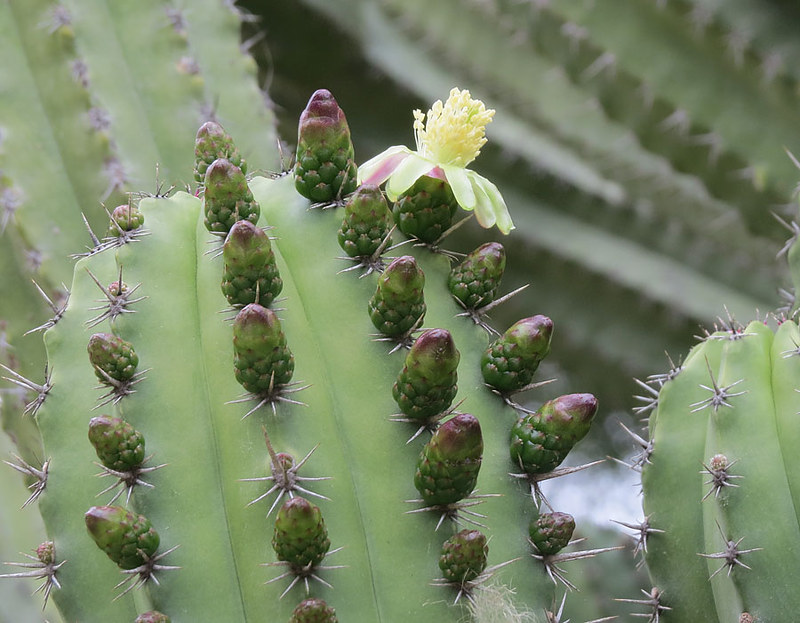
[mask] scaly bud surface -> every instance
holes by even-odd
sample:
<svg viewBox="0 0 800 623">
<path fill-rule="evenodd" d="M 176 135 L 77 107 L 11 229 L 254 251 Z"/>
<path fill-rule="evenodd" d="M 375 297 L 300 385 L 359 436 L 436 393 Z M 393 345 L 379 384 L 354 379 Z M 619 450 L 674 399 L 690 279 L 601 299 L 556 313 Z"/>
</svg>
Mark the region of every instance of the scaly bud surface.
<svg viewBox="0 0 800 623">
<path fill-rule="evenodd" d="M 369 302 L 369 313 L 375 327 L 383 334 L 389 336 L 402 336 L 423 319 L 426 309 L 423 291 L 425 280 L 424 274 L 413 256 L 403 256 L 393 260 L 379 278 L 378 285 L 375 293 Z"/>
<path fill-rule="evenodd" d="M 457 392 L 457 369 L 460 359 L 460 354 L 456 347 L 450 332 L 444 329 L 431 329 L 419 335 L 406 357 L 405 364 L 392 389 L 393 396 L 403 413 L 412 418 L 424 419 L 444 412 L 451 404 Z"/>
<path fill-rule="evenodd" d="M 338 240 L 341 247 L 349 257 L 368 257 L 374 254 L 384 241 L 392 225 L 392 216 L 386 201 L 378 186 L 366 184 L 359 187 L 345 202 L 345 215 L 338 233 Z"/>
<path fill-rule="evenodd" d="M 552 319 L 542 315 L 536 315 L 519 321 L 512 326 L 486 350 L 481 360 L 481 368 L 485 382 L 502 393 L 511 393 L 524 387 L 531 383 L 533 376 L 540 363 L 549 354 L 553 327 Z"/>
<path fill-rule="evenodd" d="M 459 414 L 441 425 L 423 449 L 418 460 L 414 480 L 415 486 L 420 493 L 424 502 L 430 506 L 448 505 L 459 501 L 469 495 L 474 489 L 482 461 L 483 443 L 481 428 L 477 419 L 469 414 Z"/>
<path fill-rule="evenodd" d="M 324 600 L 316 598 L 308 598 L 299 603 L 292 613 L 289 623 L 339 623 L 335 614 L 335 610 L 329 606 Z"/>
<path fill-rule="evenodd" d="M 543 513 L 531 521 L 529 529 L 530 540 L 542 555 L 554 555 L 568 545 L 575 528 L 574 518 L 570 514 L 559 512 Z"/>
<path fill-rule="evenodd" d="M 228 160 L 222 158 L 214 161 L 206 171 L 205 180 L 204 201 L 205 227 L 212 232 L 218 232 L 227 234 L 237 220 L 247 220 L 254 224 L 257 223 L 260 213 L 260 206 L 254 199 L 242 170 Z"/>
<path fill-rule="evenodd" d="M 425 243 L 435 243 L 452 224 L 454 215 L 459 205 L 447 181 L 427 176 L 423 176 L 416 181 L 413 186 L 400 196 L 395 203 L 393 210 L 394 218 L 399 230 L 410 237 L 416 238 Z"/>
<path fill-rule="evenodd" d="M 300 117 L 298 131 L 298 142 L 294 172 L 296 189 L 300 194 L 314 202 L 327 202 L 342 198 L 353 192 L 356 187 L 357 168 L 354 158 L 354 152 L 349 129 L 345 115 L 329 90 L 320 89 L 313 94 Z"/>
<path fill-rule="evenodd" d="M 118 506 L 91 507 L 85 514 L 86 527 L 97 545 L 122 569 L 134 569 L 144 564 L 153 557 L 159 545 L 160 538 L 147 518 Z"/>
<path fill-rule="evenodd" d="M 520 417 L 512 428 L 511 434 L 510 453 L 512 461 L 530 475 L 545 473 L 553 470 L 564 460 L 574 445 L 588 433 L 593 418 L 597 411 L 598 405 L 597 399 L 590 393 L 564 395 L 545 403 L 536 412 Z"/>
<path fill-rule="evenodd" d="M 107 232 L 107 236 L 112 237 L 119 237 L 122 232 L 132 231 L 141 227 L 144 223 L 144 217 L 140 211 L 135 207 L 129 204 L 123 204 L 115 208 L 112 212 Z"/>
<path fill-rule="evenodd" d="M 234 363 L 236 380 L 248 391 L 259 395 L 269 393 L 272 389 L 290 382 L 294 370 L 294 358 L 286 343 L 279 319 L 273 311 L 258 304 L 248 304 L 237 314 L 233 329 Z"/>
<path fill-rule="evenodd" d="M 141 466 L 145 457 L 145 444 L 144 437 L 127 422 L 120 418 L 105 415 L 90 419 L 88 438 L 95 449 L 98 457 L 104 466 L 115 471 L 124 472 Z"/>
<path fill-rule="evenodd" d="M 444 542 L 438 564 L 445 579 L 451 582 L 462 584 L 473 580 L 483 572 L 486 567 L 488 554 L 487 540 L 484 534 L 477 530 L 464 529 L 452 536 Z"/>
<path fill-rule="evenodd" d="M 241 156 L 232 139 L 218 123 L 210 121 L 203 124 L 197 132 L 195 144 L 195 168 L 194 172 L 195 180 L 199 183 L 204 182 L 207 169 L 218 158 L 226 159 L 239 168 L 245 175 L 247 171 L 247 163 Z"/>
<path fill-rule="evenodd" d="M 496 242 L 489 242 L 472 251 L 461 263 L 453 268 L 449 277 L 448 286 L 450 291 L 463 305 L 467 309 L 477 309 L 489 304 L 494 300 L 504 272 L 506 263 L 506 254 L 503 246 Z"/>
<path fill-rule="evenodd" d="M 139 360 L 133 348 L 132 344 L 110 333 L 98 333 L 91 336 L 87 348 L 90 362 L 96 368 L 95 373 L 102 383 L 109 383 L 103 372 L 116 381 L 123 382 L 128 381 L 135 375 Z"/>
<path fill-rule="evenodd" d="M 170 623 L 171 621 L 170 617 L 160 612 L 156 611 L 149 611 L 140 615 L 136 618 L 135 623 Z"/>
<path fill-rule="evenodd" d="M 265 232 L 248 220 L 239 220 L 231 227 L 223 246 L 224 269 L 221 288 L 229 303 L 235 307 L 239 307 L 256 302 L 267 308 L 281 291 L 283 286 L 269 238 Z"/>
<path fill-rule="evenodd" d="M 272 542 L 273 547 L 279 560 L 286 562 L 299 569 L 309 566 L 316 566 L 323 560 L 330 547 L 330 542 L 320 509 L 300 496 L 296 496 L 286 501 L 278 512 Z"/>
</svg>

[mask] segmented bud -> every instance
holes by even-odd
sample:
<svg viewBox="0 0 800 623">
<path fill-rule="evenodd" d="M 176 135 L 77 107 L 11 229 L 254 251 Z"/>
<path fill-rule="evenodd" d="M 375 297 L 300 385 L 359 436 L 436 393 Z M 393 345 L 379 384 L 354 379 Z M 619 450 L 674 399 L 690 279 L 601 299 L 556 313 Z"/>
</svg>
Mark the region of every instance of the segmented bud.
<svg viewBox="0 0 800 623">
<path fill-rule="evenodd" d="M 295 608 L 288 623 L 339 623 L 335 614 L 335 610 L 329 606 L 324 600 L 316 598 L 308 598 L 299 603 Z"/>
<path fill-rule="evenodd" d="M 415 486 L 428 506 L 435 506 L 452 504 L 468 496 L 474 489 L 482 461 L 483 443 L 480 424 L 476 418 L 469 414 L 458 414 L 439 427 L 424 447 L 418 460 L 414 480 Z"/>
<path fill-rule="evenodd" d="M 38 560 L 44 565 L 51 565 L 55 563 L 55 547 L 53 541 L 46 541 L 37 546 L 36 553 Z"/>
<path fill-rule="evenodd" d="M 159 546 L 160 538 L 147 518 L 117 506 L 91 507 L 85 515 L 85 522 L 90 535 L 98 546 L 122 569 L 134 569 L 147 563 L 154 555 Z"/>
<path fill-rule="evenodd" d="M 107 375 L 113 379 L 120 382 L 128 381 L 135 375 L 139 360 L 133 348 L 132 344 L 110 333 L 98 333 L 91 336 L 87 348 L 90 362 L 95 368 L 95 373 L 102 383 L 108 383 Z"/>
<path fill-rule="evenodd" d="M 121 418 L 103 415 L 90 420 L 88 436 L 101 462 L 105 467 L 120 472 L 126 472 L 141 466 L 145 458 L 145 442 L 142 434 Z"/>
<path fill-rule="evenodd" d="M 149 611 L 139 615 L 136 619 L 134 623 L 170 623 L 171 621 L 170 617 L 157 611 Z"/>
<path fill-rule="evenodd" d="M 283 286 L 269 238 L 265 232 L 248 220 L 239 220 L 231 227 L 223 246 L 224 269 L 221 288 L 229 303 L 234 307 L 238 307 L 257 302 L 267 308 L 281 291 Z"/>
<path fill-rule="evenodd" d="M 393 260 L 379 278 L 377 289 L 369 302 L 369 313 L 374 326 L 383 334 L 389 336 L 400 336 L 406 333 L 421 321 L 426 311 L 423 290 L 425 282 L 424 274 L 412 256 L 403 256 Z"/>
<path fill-rule="evenodd" d="M 320 509 L 300 496 L 296 496 L 286 501 L 280 509 L 276 519 L 272 545 L 279 560 L 286 562 L 298 569 L 310 566 L 316 566 L 323 560 L 330 547 L 330 542 Z"/>
<path fill-rule="evenodd" d="M 502 393 L 511 393 L 524 387 L 531 383 L 534 374 L 540 363 L 549 354 L 553 327 L 552 319 L 542 315 L 536 315 L 519 321 L 510 327 L 504 334 L 488 347 L 481 359 L 481 368 L 484 380 L 489 385 Z"/>
<path fill-rule="evenodd" d="M 144 216 L 137 208 L 129 204 L 123 204 L 115 208 L 112 212 L 107 232 L 107 236 L 112 237 L 119 237 L 122 232 L 132 231 L 141 227 L 144 223 Z"/>
<path fill-rule="evenodd" d="M 410 237 L 416 238 L 425 243 L 435 243 L 447 229 L 451 227 L 454 215 L 457 210 L 458 205 L 449 183 L 443 180 L 427 176 L 422 176 L 403 194 L 396 201 L 393 209 L 394 219 L 399 230 Z"/>
<path fill-rule="evenodd" d="M 486 567 L 488 554 L 487 538 L 480 531 L 465 529 L 452 536 L 444 542 L 438 563 L 445 579 L 451 582 L 462 584 L 473 580 L 481 574 Z"/>
<path fill-rule="evenodd" d="M 254 199 L 248 185 L 244 174 L 241 169 L 227 160 L 222 158 L 216 160 L 207 168 L 205 178 L 204 202 L 205 226 L 210 232 L 219 232 L 227 234 L 237 220 L 247 220 L 254 224 L 257 223 L 260 213 L 260 206 Z"/>
<path fill-rule="evenodd" d="M 289 383 L 294 371 L 294 358 L 286 343 L 279 319 L 273 311 L 258 304 L 249 304 L 238 313 L 234 321 L 233 331 L 234 361 L 235 375 L 238 382 L 248 391 L 255 394 L 268 394 L 274 388 Z"/>
<path fill-rule="evenodd" d="M 393 396 L 403 413 L 412 418 L 423 419 L 440 414 L 449 408 L 457 392 L 457 368 L 460 358 L 460 354 L 456 347 L 450 332 L 444 329 L 431 329 L 421 334 L 414 343 L 405 360 L 405 364 L 392 389 Z"/>
<path fill-rule="evenodd" d="M 247 174 L 247 163 L 241 156 L 230 135 L 216 122 L 210 121 L 203 124 L 197 132 L 195 144 L 195 163 L 194 178 L 199 183 L 204 182 L 207 169 L 215 160 L 221 158 L 226 159 L 239 168 L 243 174 Z"/>
<path fill-rule="evenodd" d="M 385 199 L 378 186 L 374 185 L 362 185 L 345 201 L 345 215 L 338 233 L 338 243 L 349 257 L 370 257 L 380 248 L 392 226 L 392 216 Z"/>
<path fill-rule="evenodd" d="M 554 555 L 569 544 L 575 528 L 574 518 L 570 514 L 559 512 L 543 513 L 531 521 L 529 529 L 530 540 L 541 555 Z"/>
<path fill-rule="evenodd" d="M 294 172 L 296 189 L 300 194 L 314 202 L 327 202 L 347 196 L 356 189 L 357 168 L 354 158 L 354 152 L 349 129 L 345 115 L 330 92 L 321 88 L 312 95 L 300 117 L 298 131 L 298 142 Z"/>
<path fill-rule="evenodd" d="M 545 403 L 536 412 L 520 417 L 511 429 L 510 456 L 515 465 L 519 465 L 527 473 L 532 475 L 549 472 L 556 468 L 566 457 L 575 444 L 587 434 L 598 407 L 598 401 L 591 393 L 564 395 Z"/>
<path fill-rule="evenodd" d="M 463 305 L 467 309 L 478 309 L 487 305 L 494 300 L 504 272 L 506 263 L 506 256 L 504 248 L 499 242 L 489 242 L 472 251 L 461 263 L 452 269 L 448 281 L 449 290 Z"/>
</svg>

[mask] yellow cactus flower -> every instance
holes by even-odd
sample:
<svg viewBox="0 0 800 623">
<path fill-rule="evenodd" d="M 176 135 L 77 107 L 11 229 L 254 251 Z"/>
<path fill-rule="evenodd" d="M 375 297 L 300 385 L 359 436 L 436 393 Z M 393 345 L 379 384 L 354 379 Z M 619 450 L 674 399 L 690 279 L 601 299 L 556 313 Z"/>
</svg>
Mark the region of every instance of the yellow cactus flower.
<svg viewBox="0 0 800 623">
<path fill-rule="evenodd" d="M 404 146 L 392 146 L 359 167 L 359 184 L 367 183 L 379 185 L 385 182 L 387 195 L 393 202 L 423 175 L 448 181 L 459 205 L 465 210 L 474 211 L 479 224 L 486 228 L 496 225 L 502 233 L 508 234 L 514 227 L 502 196 L 496 186 L 485 178 L 466 168 L 479 154 L 481 148 L 486 142 L 485 129 L 496 111 L 486 108 L 483 102 L 472 99 L 469 91 L 453 88 L 446 102 L 436 101 L 426 115 L 419 110 L 414 111 L 414 129 L 417 147 L 416 152 Z"/>
</svg>

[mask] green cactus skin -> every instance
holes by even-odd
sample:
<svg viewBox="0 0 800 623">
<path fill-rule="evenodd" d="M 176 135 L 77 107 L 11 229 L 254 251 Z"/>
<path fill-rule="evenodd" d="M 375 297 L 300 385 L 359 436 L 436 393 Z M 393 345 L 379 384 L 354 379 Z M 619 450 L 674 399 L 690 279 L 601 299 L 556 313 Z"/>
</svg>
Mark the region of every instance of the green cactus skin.
<svg viewBox="0 0 800 623">
<path fill-rule="evenodd" d="M 85 515 L 86 527 L 97 546 L 105 552 L 110 559 L 122 569 L 129 570 L 143 565 L 154 556 L 160 543 L 160 537 L 146 517 L 117 506 L 104 506 L 90 508 Z"/>
<path fill-rule="evenodd" d="M 89 340 L 87 348 L 90 362 L 95 369 L 96 376 L 101 382 L 106 384 L 110 383 L 109 378 L 122 383 L 130 381 L 136 373 L 139 359 L 131 343 L 111 333 L 95 333 Z"/>
<path fill-rule="evenodd" d="M 356 189 L 357 168 L 354 158 L 354 151 L 346 118 L 344 113 L 331 93 L 323 88 L 313 93 L 300 117 L 296 158 L 294 170 L 295 187 L 300 194 L 316 203 L 324 203 L 343 199 Z"/>
<path fill-rule="evenodd" d="M 339 623 L 335 614 L 335 610 L 326 604 L 322 599 L 310 598 L 304 600 L 298 604 L 289 620 L 289 623 Z"/>
<path fill-rule="evenodd" d="M 195 179 L 199 184 L 204 182 L 207 169 L 217 158 L 224 158 L 240 169 L 243 174 L 247 174 L 247 164 L 241 156 L 231 137 L 222 126 L 212 120 L 203 124 L 197 132 L 195 144 Z"/>
<path fill-rule="evenodd" d="M 561 512 L 541 513 L 532 520 L 529 527 L 529 534 L 531 542 L 540 554 L 546 556 L 555 555 L 569 544 L 575 529 L 575 520 L 571 515 Z"/>
<path fill-rule="evenodd" d="M 149 611 L 140 615 L 136 618 L 134 623 L 171 623 L 170 617 L 160 612 L 156 611 Z"/>
<path fill-rule="evenodd" d="M 429 584 L 438 575 L 436 560 L 443 538 L 434 513 L 407 514 L 410 499 L 418 496 L 412 475 L 422 443 L 406 444 L 407 432 L 384 416 L 396 409 L 391 390 L 404 356 L 369 338 L 371 323 L 365 308 L 379 278 L 359 279 L 353 274 L 339 274 L 338 216 L 334 210 L 308 212 L 309 202 L 295 194 L 291 177 L 252 180 L 252 190 L 264 210 L 263 218 L 280 234 L 273 245 L 280 273 L 293 275 L 283 283 L 287 302 L 280 318 L 296 360 L 296 375 L 311 384 L 301 395 L 307 406 L 278 402 L 275 416 L 263 409 L 242 420 L 243 407 L 229 403 L 242 393 L 232 368 L 234 328 L 219 316 L 228 303 L 219 289 L 223 260 L 206 254 L 212 236 L 204 227 L 202 201 L 181 191 L 171 198 L 144 198 L 139 205 L 151 234 L 138 241 L 83 258 L 76 265 L 68 308 L 58 324 L 44 332 L 54 387 L 36 416 L 52 466 L 47 487 L 38 502 L 49 536 L 59 547 L 61 589 L 51 594 L 67 621 L 133 621 L 139 612 L 156 609 L 176 620 L 289 620 L 294 606 L 306 596 L 302 581 L 281 598 L 286 582 L 265 583 L 276 575 L 261 565 L 277 561 L 267 541 L 276 519 L 253 504 L 252 486 L 241 478 L 270 472 L 264 453 L 262 426 L 267 426 L 274 448 L 300 457 L 317 442 L 320 446 L 302 468 L 302 476 L 331 476 L 314 490 L 330 499 L 318 501 L 334 544 L 344 546 L 336 555 L 337 571 L 318 567 L 318 574 L 335 589 L 310 580 L 312 595 L 334 604 L 341 619 L 448 621 L 463 618 L 462 605 L 452 606 L 444 588 Z M 96 380 L 92 365 L 76 366 L 75 361 L 85 360 L 86 321 L 96 314 L 97 287 L 86 268 L 104 284 L 117 278 L 122 264 L 128 283 L 143 283 L 137 313 L 118 316 L 113 327 L 122 339 L 130 340 L 150 371 L 137 389 L 114 406 L 134 428 L 146 432 L 148 449 L 170 465 L 149 475 L 153 488 L 135 487 L 130 500 L 131 511 L 145 515 L 170 547 L 181 546 L 164 560 L 181 569 L 158 574 L 159 586 L 152 582 L 113 601 L 121 577 L 90 540 L 82 516 L 94 501 L 94 451 L 86 439 L 87 421 L 97 403 Z M 514 410 L 499 402 L 483 385 L 479 362 L 488 342 L 484 330 L 456 315 L 461 310 L 444 287 L 450 267 L 447 259 L 422 248 L 414 251 L 419 268 L 432 276 L 426 317 L 435 326 L 448 328 L 461 353 L 458 396 L 466 410 L 480 418 L 484 449 L 476 488 L 503 496 L 486 498 L 481 505 L 485 535 L 493 540 L 490 564 L 517 558 L 529 550 L 524 527 L 533 508 L 508 473 L 508 429 Z M 491 580 L 514 586 L 519 601 L 535 609 L 553 603 L 556 589 L 536 568 L 526 570 L 519 564 L 497 570 Z M 417 570 L 401 579 L 397 568 Z"/>
<path fill-rule="evenodd" d="M 272 302 L 280 293 L 284 286 L 277 267 L 269 238 L 265 232 L 247 220 L 239 220 L 231 228 L 223 246 L 224 270 L 222 280 L 222 292 L 233 307 L 242 307 L 251 303 L 257 303 L 268 308 Z"/>
<path fill-rule="evenodd" d="M 444 578 L 448 581 L 462 585 L 477 578 L 486 568 L 488 553 L 488 547 L 485 535 L 478 530 L 463 529 L 444 542 L 438 564 Z"/>
<path fill-rule="evenodd" d="M 797 600 L 784 590 L 786 579 L 799 572 L 797 561 L 786 546 L 800 537 L 795 519 L 800 488 L 794 476 L 799 465 L 794 450 L 800 438 L 796 415 L 800 407 L 796 390 L 800 364 L 798 349 L 800 331 L 794 321 L 786 320 L 774 331 L 758 320 L 745 327 L 716 332 L 691 351 L 678 372 L 663 382 L 650 423 L 651 450 L 642 466 L 644 509 L 651 530 L 647 539 L 646 560 L 663 608 L 660 619 L 666 622 L 691 620 L 738 621 L 746 612 L 757 621 L 784 620 L 797 610 Z M 710 470 L 723 467 L 717 455 L 725 455 L 726 484 L 716 480 Z M 710 466 L 698 471 L 697 465 Z"/>
<path fill-rule="evenodd" d="M 126 204 L 115 207 L 111 214 L 111 220 L 108 227 L 107 236 L 112 237 L 118 237 L 124 232 L 129 232 L 138 229 L 143 226 L 144 222 L 143 217 L 137 208 L 129 204 Z"/>
<path fill-rule="evenodd" d="M 399 230 L 408 236 L 426 243 L 432 244 L 439 240 L 444 232 L 450 228 L 455 214 L 458 208 L 458 204 L 448 183 L 442 180 L 427 176 L 423 176 L 395 202 L 393 209 L 394 218 Z"/>
<path fill-rule="evenodd" d="M 537 315 L 519 321 L 512 326 L 485 351 L 481 361 L 481 368 L 485 382 L 501 393 L 506 394 L 512 393 L 530 384 L 534 374 L 540 363 L 549 353 L 553 327 L 552 321 L 547 316 Z"/>
<path fill-rule="evenodd" d="M 286 343 L 286 338 L 277 315 L 272 310 L 254 303 L 246 306 L 238 313 L 234 322 L 234 368 L 237 381 L 248 391 L 256 395 L 271 395 L 275 389 L 287 384 L 291 380 L 294 370 L 294 358 Z"/>
<path fill-rule="evenodd" d="M 381 275 L 376 289 L 369 301 L 369 314 L 373 324 L 383 335 L 390 337 L 402 337 L 421 324 L 427 309 L 424 296 L 425 274 L 413 256 L 407 255 L 396 258 L 390 263 Z"/>
<path fill-rule="evenodd" d="M 484 447 L 480 424 L 476 418 L 469 414 L 458 414 L 440 426 L 422 450 L 414 476 L 414 484 L 426 505 L 435 507 L 455 504 L 471 494 L 475 487 L 482 461 Z"/>
<path fill-rule="evenodd" d="M 339 244 L 348 256 L 354 258 L 362 257 L 369 258 L 381 248 L 387 244 L 386 238 L 392 226 L 392 216 L 385 198 L 379 187 L 372 185 L 361 185 L 345 200 L 345 215 L 338 233 Z"/>
<path fill-rule="evenodd" d="M 511 432 L 510 455 L 512 461 L 530 475 L 542 474 L 551 471 L 560 465 L 574 446 L 579 441 L 588 433 L 592 420 L 598 409 L 597 399 L 592 394 L 570 394 L 548 401 L 533 413 L 521 416 L 513 426 Z"/>
<path fill-rule="evenodd" d="M 145 443 L 143 435 L 136 430 L 128 423 L 120 418 L 104 415 L 90 419 L 88 436 L 91 443 L 94 447 L 98 457 L 105 467 L 120 472 L 126 472 L 141 466 L 145 458 Z"/>
<path fill-rule="evenodd" d="M 211 232 L 227 234 L 237 220 L 248 220 L 253 223 L 257 223 L 260 212 L 260 207 L 254 199 L 241 169 L 226 159 L 217 159 L 207 168 L 204 183 L 204 197 L 205 219 L 206 228 Z"/>
<path fill-rule="evenodd" d="M 506 261 L 505 249 L 500 243 L 490 242 L 482 245 L 473 251 L 459 264 L 452 269 L 448 282 L 448 286 L 453 296 L 461 302 L 466 309 L 472 310 L 480 308 L 494 301 L 498 289 L 505 269 Z"/>
<path fill-rule="evenodd" d="M 406 358 L 404 366 L 392 388 L 392 394 L 403 414 L 414 420 L 423 420 L 441 414 L 449 408 L 457 392 L 457 369 L 460 359 L 460 354 L 456 347 L 450 332 L 444 329 L 431 329 L 421 334 L 415 341 Z"/>
<path fill-rule="evenodd" d="M 296 496 L 286 501 L 279 510 L 275 523 L 272 545 L 279 560 L 287 562 L 297 574 L 308 568 L 312 568 L 320 564 L 327 554 L 331 544 L 320 509 L 302 497 Z"/>
</svg>

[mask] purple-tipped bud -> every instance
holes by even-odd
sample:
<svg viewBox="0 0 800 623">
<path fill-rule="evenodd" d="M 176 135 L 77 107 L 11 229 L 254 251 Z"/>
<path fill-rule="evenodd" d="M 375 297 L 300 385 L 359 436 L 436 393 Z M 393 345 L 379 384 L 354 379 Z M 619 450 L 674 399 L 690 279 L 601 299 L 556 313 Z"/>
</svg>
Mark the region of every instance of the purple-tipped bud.
<svg viewBox="0 0 800 623">
<path fill-rule="evenodd" d="M 119 382 L 129 381 L 135 375 L 139 360 L 132 344 L 111 333 L 98 333 L 91 336 L 87 348 L 90 362 L 95 368 L 96 375 L 101 382 L 109 383 L 107 376 Z"/>
<path fill-rule="evenodd" d="M 539 364 L 549 352 L 553 329 L 552 319 L 542 315 L 536 315 L 519 321 L 513 325 L 486 350 L 481 360 L 481 370 L 486 383 L 502 393 L 512 393 L 530 384 Z"/>
<path fill-rule="evenodd" d="M 144 564 L 152 558 L 158 548 L 160 540 L 158 535 L 147 518 L 117 506 L 91 507 L 85 515 L 85 523 L 89 533 L 99 548 L 103 550 L 111 560 L 123 569 L 134 569 Z"/>
<path fill-rule="evenodd" d="M 473 251 L 457 266 L 453 268 L 449 277 L 448 284 L 451 293 L 468 309 L 478 309 L 492 302 L 495 297 L 503 275 L 506 263 L 506 254 L 503 246 L 496 242 L 490 242 L 482 245 Z"/>
<path fill-rule="evenodd" d="M 140 615 L 136 618 L 135 623 L 170 623 L 171 621 L 170 617 L 160 612 L 152 610 L 144 613 Z"/>
<path fill-rule="evenodd" d="M 107 233 L 108 237 L 119 237 L 122 232 L 128 232 L 140 228 L 144 223 L 144 217 L 140 211 L 135 207 L 129 204 L 124 204 L 117 207 L 112 211 Z"/>
<path fill-rule="evenodd" d="M 569 544 L 575 528 L 574 518 L 570 514 L 559 512 L 543 513 L 531 521 L 529 532 L 531 541 L 541 555 L 554 555 Z"/>
<path fill-rule="evenodd" d="M 45 565 L 51 565 L 55 563 L 55 547 L 53 541 L 45 541 L 36 547 L 36 554 L 39 561 Z"/>
<path fill-rule="evenodd" d="M 247 164 L 242 158 L 231 137 L 218 123 L 211 121 L 202 124 L 197 133 L 195 143 L 195 180 L 200 183 L 204 181 L 207 168 L 216 160 L 220 158 L 226 159 L 241 169 L 242 173 L 247 173 Z"/>
<path fill-rule="evenodd" d="M 324 600 L 316 598 L 308 598 L 299 603 L 295 608 L 288 623 L 337 623 L 338 620 L 335 614 L 335 610 L 329 606 Z"/>
<path fill-rule="evenodd" d="M 477 530 L 464 529 L 448 539 L 443 545 L 441 554 L 438 563 L 445 579 L 454 583 L 463 584 L 473 580 L 483 572 L 487 565 L 488 549 L 487 540 L 484 534 Z"/>
<path fill-rule="evenodd" d="M 260 206 L 254 199 L 242 170 L 227 159 L 221 158 L 214 161 L 206 171 L 205 179 L 204 202 L 205 226 L 209 231 L 227 234 L 237 220 L 247 220 L 254 224 L 257 223 L 260 213 Z"/>
<path fill-rule="evenodd" d="M 103 415 L 90 419 L 88 437 L 96 451 L 98 457 L 104 466 L 115 471 L 124 472 L 140 467 L 145 460 L 145 442 L 143 436 L 127 422 L 120 418 Z"/>
</svg>

